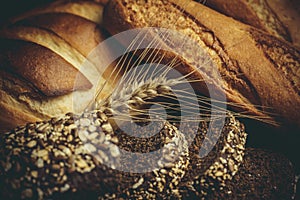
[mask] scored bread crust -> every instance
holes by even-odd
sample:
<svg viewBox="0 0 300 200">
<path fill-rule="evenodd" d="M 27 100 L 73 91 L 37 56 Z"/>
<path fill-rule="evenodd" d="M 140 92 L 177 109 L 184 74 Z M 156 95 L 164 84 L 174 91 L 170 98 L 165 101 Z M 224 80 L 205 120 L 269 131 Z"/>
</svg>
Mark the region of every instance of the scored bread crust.
<svg viewBox="0 0 300 200">
<path fill-rule="evenodd" d="M 299 9 L 300 9 L 299 5 L 297 5 L 297 2 L 293 2 L 289 0 L 267 0 L 263 1 L 259 0 L 233 0 L 229 1 L 215 0 L 210 0 L 204 4 L 228 16 L 232 17 L 245 23 L 253 26 L 268 32 L 278 37 L 290 42 L 299 47 L 300 47 L 300 29 L 298 24 L 300 19 Z"/>
<path fill-rule="evenodd" d="M 297 82 L 289 80 L 289 76 L 299 80 L 298 70 L 300 65 L 299 61 L 300 55 L 299 51 L 288 43 L 280 40 L 266 33 L 241 23 L 216 12 L 196 2 L 180 0 L 178 1 L 132 1 L 114 0 L 109 3 L 104 12 L 104 26 L 113 34 L 129 29 L 153 26 L 158 27 L 169 28 L 188 35 L 198 43 L 202 48 L 206 50 L 214 62 L 224 80 L 214 82 L 217 88 L 221 88 L 225 91 L 229 105 L 232 103 L 240 105 L 237 111 L 247 112 L 250 114 L 267 119 L 271 117 L 275 117 L 274 121 L 286 127 L 288 123 L 299 127 L 300 123 L 300 114 L 294 110 L 299 110 L 300 106 L 299 90 Z M 196 71 L 193 75 L 201 80 L 203 73 L 210 78 L 214 78 L 209 70 L 200 72 L 189 60 L 194 58 L 183 56 L 179 58 L 183 64 L 176 69 L 184 73 Z M 278 45 L 273 50 L 270 45 L 274 43 Z M 203 93 L 203 89 L 199 85 L 196 89 Z M 187 55 L 197 55 L 196 51 Z M 290 65 L 284 64 L 286 60 Z M 282 64 L 276 64 L 278 60 Z M 141 8 L 146 6 L 148 9 Z M 164 59 L 167 59 L 167 53 Z"/>
<path fill-rule="evenodd" d="M 299 48 L 300 48 L 300 28 L 299 24 L 300 18 L 300 5 L 298 0 L 267 0 L 267 1 L 269 5 L 274 11 L 275 12 L 282 22 L 288 29 L 292 38 L 292 43 Z"/>
<path fill-rule="evenodd" d="M 101 63 L 96 66 L 87 59 L 89 55 L 97 46 L 101 42 L 105 40 L 108 36 L 106 32 L 100 26 L 102 19 L 102 15 L 103 5 L 94 2 L 84 1 L 58 1 L 47 7 L 37 9 L 14 19 L 12 23 L 5 26 L 1 29 L 0 78 L 2 84 L 0 85 L 1 97 L 1 111 L 0 126 L 1 131 L 5 131 L 26 123 L 44 120 L 71 112 L 78 112 L 83 109 L 91 103 L 83 98 L 94 96 L 101 90 L 97 100 L 105 98 L 111 93 L 113 86 L 112 80 L 117 80 L 120 74 L 112 74 L 114 67 L 114 63 L 107 67 L 105 71 L 101 67 Z M 94 71 L 96 70 L 102 75 L 96 83 Z M 93 70 L 89 70 L 92 65 Z M 105 80 L 111 77 L 113 79 Z"/>
<path fill-rule="evenodd" d="M 292 40 L 289 32 L 287 28 L 272 9 L 269 5 L 267 1 L 263 1 L 255 0 L 254 1 L 240 0 L 225 1 L 219 0 L 212 0 L 207 2 L 206 6 L 207 5 L 219 11 L 220 12 L 239 20 L 243 22 L 251 25 L 268 32 L 276 36 L 284 39 L 291 42 Z"/>
<path fill-rule="evenodd" d="M 107 37 L 103 30 L 99 31 L 99 28 L 96 23 L 73 14 L 65 13 L 46 13 L 30 17 L 18 22 L 17 24 L 28 26 L 37 27 L 49 30 L 53 32 L 62 38 L 71 45 L 83 55 L 86 56 L 102 41 Z"/>
<path fill-rule="evenodd" d="M 59 116 L 74 110 L 74 101 L 81 101 L 83 106 L 89 103 L 84 101 L 84 96 L 91 95 L 92 90 L 79 90 L 67 93 L 68 94 L 54 96 L 50 97 L 43 94 L 31 84 L 23 78 L 4 71 L 0 71 L 0 81 L 1 79 L 0 88 L 1 88 L 0 93 L 1 102 L 0 103 L 1 115 L 0 119 L 1 125 L 1 131 L 5 131 L 13 128 L 18 124 L 22 125 L 28 122 L 42 121 L 53 117 L 54 116 Z M 80 97 L 81 94 L 81 99 L 74 99 L 74 96 Z M 85 107 L 79 108 L 77 103 L 76 105 L 78 108 L 76 109 L 83 109 Z"/>
</svg>

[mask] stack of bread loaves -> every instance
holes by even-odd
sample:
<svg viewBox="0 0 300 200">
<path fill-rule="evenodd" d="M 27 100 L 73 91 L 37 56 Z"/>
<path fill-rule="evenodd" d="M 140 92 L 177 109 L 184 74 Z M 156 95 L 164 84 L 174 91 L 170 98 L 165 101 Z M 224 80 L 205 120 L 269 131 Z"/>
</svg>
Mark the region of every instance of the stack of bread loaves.
<svg viewBox="0 0 300 200">
<path fill-rule="evenodd" d="M 258 148 L 250 148 L 247 144 L 247 136 L 254 134 L 241 122 L 241 118 L 254 119 L 254 124 L 266 123 L 279 131 L 300 130 L 300 52 L 298 48 L 297 29 L 289 29 L 295 21 L 286 22 L 279 14 L 269 18 L 273 4 L 268 1 L 261 3 L 240 0 L 226 1 L 211 0 L 208 5 L 220 12 L 215 11 L 196 1 L 188 0 L 58 0 L 10 18 L 1 26 L 0 34 L 0 199 L 227 199 L 296 199 L 296 178 L 294 165 L 284 154 Z M 113 56 L 113 49 L 107 48 L 107 52 L 95 52 L 96 47 L 111 36 L 133 29 L 145 28 L 154 27 L 143 40 L 152 43 L 159 28 L 175 31 L 192 39 L 193 45 L 204 50 L 218 71 L 220 77 L 208 67 L 198 65 L 201 58 L 194 48 L 180 48 L 175 35 L 162 35 L 154 41 L 170 50 L 152 48 L 130 52 L 118 57 L 106 66 L 106 60 Z M 128 42 L 125 37 L 117 37 L 114 43 L 125 49 L 135 44 L 137 37 Z M 210 98 L 208 88 L 214 88 L 215 93 L 222 91 L 227 99 L 223 102 Z M 194 90 L 193 94 L 178 87 L 186 80 Z M 217 114 L 209 112 L 215 102 L 219 105 Z M 167 76 L 174 69 L 180 73 L 179 77 Z M 232 14 L 234 19 L 219 13 Z M 191 103 L 194 94 L 198 103 Z M 240 12 L 241 4 L 247 12 Z M 91 59 L 91 55 L 98 55 L 96 60 Z M 167 69 L 158 64 L 167 65 Z M 165 109 L 162 115 L 159 109 Z M 139 64 L 143 64 L 140 72 Z"/>
</svg>

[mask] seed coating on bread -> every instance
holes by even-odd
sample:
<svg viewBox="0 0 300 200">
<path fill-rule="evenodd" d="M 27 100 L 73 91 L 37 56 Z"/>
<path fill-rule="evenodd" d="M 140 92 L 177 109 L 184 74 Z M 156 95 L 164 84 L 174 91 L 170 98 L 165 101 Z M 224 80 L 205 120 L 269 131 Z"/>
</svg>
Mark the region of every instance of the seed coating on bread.
<svg viewBox="0 0 300 200">
<path fill-rule="evenodd" d="M 253 148 L 246 148 L 243 163 L 241 164 L 237 173 L 231 180 L 226 181 L 224 185 L 222 185 L 212 179 L 208 179 L 209 186 L 207 187 L 200 184 L 200 177 L 195 178 L 193 181 L 188 183 L 182 182 L 180 191 L 182 192 L 182 199 L 250 199 L 263 199 L 267 200 L 272 199 L 293 199 L 295 193 L 294 189 L 295 183 L 295 174 L 293 165 L 290 162 L 284 155 L 261 149 Z"/>
<path fill-rule="evenodd" d="M 54 118 L 49 121 L 33 123 L 27 125 L 6 133 L 1 136 L 1 161 L 0 165 L 1 181 L 1 195 L 6 198 L 11 199 L 39 199 L 55 197 L 59 198 L 68 197 L 75 198 L 77 194 L 87 195 L 90 191 L 92 196 L 106 197 L 116 195 L 127 188 L 135 194 L 144 194 L 150 197 L 156 196 L 158 192 L 163 192 L 178 185 L 180 180 L 185 173 L 189 163 L 188 152 L 188 147 L 184 139 L 184 135 L 177 130 L 177 128 L 167 123 L 159 123 L 163 125 L 161 130 L 157 129 L 160 136 L 159 145 L 164 147 L 161 154 L 155 159 L 151 171 L 144 173 L 133 173 L 127 170 L 126 167 L 130 161 L 134 161 L 134 157 L 126 156 L 126 152 L 122 151 L 118 146 L 119 140 L 109 123 L 105 114 L 100 111 L 94 111 L 89 113 L 85 113 L 80 116 L 69 114 L 60 118 Z M 138 148 L 138 150 L 144 153 L 148 151 L 147 149 Z M 133 140 L 126 140 L 126 142 L 136 142 Z"/>
</svg>

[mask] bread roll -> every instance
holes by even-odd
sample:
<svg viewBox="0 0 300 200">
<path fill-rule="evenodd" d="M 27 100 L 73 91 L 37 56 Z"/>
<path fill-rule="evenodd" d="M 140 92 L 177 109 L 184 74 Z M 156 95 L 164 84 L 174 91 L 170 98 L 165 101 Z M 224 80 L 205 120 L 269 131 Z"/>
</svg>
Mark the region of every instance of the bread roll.
<svg viewBox="0 0 300 200">
<path fill-rule="evenodd" d="M 48 121 L 27 124 L 26 126 L 19 127 L 9 133 L 1 134 L 1 144 L 0 155 L 1 159 L 0 168 L 1 177 L 0 182 L 0 197 L 7 199 L 80 199 L 85 196 L 94 199 L 117 194 L 128 188 L 143 192 L 153 196 L 152 191 L 165 191 L 172 184 L 176 184 L 185 173 L 188 163 L 188 152 L 187 145 L 181 144 L 184 137 L 176 128 L 167 122 L 159 122 L 152 125 L 152 130 L 156 131 L 154 138 L 158 146 L 142 146 L 134 152 L 142 153 L 153 151 L 158 151 L 160 146 L 165 149 L 151 160 L 144 161 L 134 158 L 137 156 L 123 158 L 127 151 L 122 151 L 122 146 L 109 123 L 106 115 L 101 111 L 93 111 L 79 115 L 68 114 L 59 118 L 53 118 Z M 128 164 L 140 165 L 149 171 L 136 172 L 121 170 L 126 168 Z M 145 140 L 146 144 L 151 145 L 151 137 Z M 128 140 L 122 142 L 124 146 L 128 142 L 135 142 Z M 165 175 L 162 170 L 170 172 L 170 175 Z M 182 146 L 182 151 L 173 147 Z M 175 159 L 171 158 L 171 151 Z M 11 141 L 11 137 L 16 138 Z"/>
<path fill-rule="evenodd" d="M 195 72 L 190 76 L 194 80 L 204 80 L 210 87 L 225 91 L 227 97 L 228 105 L 237 112 L 245 113 L 259 119 L 266 119 L 283 127 L 295 126 L 299 128 L 300 122 L 300 115 L 298 111 L 300 107 L 299 87 L 300 51 L 290 44 L 271 35 L 252 27 L 239 22 L 214 11 L 197 2 L 181 0 L 177 1 L 133 1 L 113 0 L 105 7 L 104 16 L 104 25 L 112 35 L 130 29 L 148 27 L 161 27 L 175 30 L 185 35 L 189 35 L 197 44 L 206 51 L 223 78 L 221 80 L 212 73 L 210 67 L 201 66 L 197 68 L 198 59 L 202 59 L 199 52 L 193 52 L 193 45 L 189 46 L 176 45 L 176 38 L 161 39 L 161 43 L 168 46 L 171 52 L 164 52 L 160 54 L 164 56 L 164 63 L 170 62 L 177 54 L 171 51 L 178 50 L 183 52 L 178 58 L 178 65 L 177 70 L 184 74 Z M 194 88 L 208 96 L 205 84 L 199 84 Z"/>
<path fill-rule="evenodd" d="M 88 105 L 98 91 L 102 91 L 98 97 L 101 99 L 107 97 L 111 91 L 112 81 L 101 78 L 97 84 L 91 80 L 96 78 L 88 67 L 83 67 L 87 61 L 86 59 L 95 47 L 107 38 L 107 33 L 98 25 L 101 24 L 103 5 L 88 1 L 78 1 L 74 2 L 64 1 L 58 1 L 43 9 L 39 8 L 13 20 L 13 23 L 7 25 L 0 30 L 1 53 L 0 60 L 0 97 L 1 101 L 0 106 L 1 111 L 0 124 L 1 130 L 8 130 L 14 127 L 30 122 L 45 120 L 55 116 L 59 116 L 69 112 L 80 112 Z M 102 75 L 108 77 L 113 77 L 112 72 L 112 65 Z M 95 67 L 99 68 L 99 63 L 91 63 L 91 65 L 96 64 Z"/>
<path fill-rule="evenodd" d="M 126 130 L 131 132 L 124 132 L 124 128 L 114 130 L 110 123 L 110 118 L 104 114 L 106 107 L 78 115 L 68 114 L 64 116 L 47 121 L 32 123 L 18 127 L 9 132 L 0 134 L 0 197 L 7 199 L 80 199 L 84 198 L 95 199 L 141 198 L 156 199 L 177 194 L 177 188 L 185 174 L 190 170 L 195 169 L 203 175 L 213 178 L 218 182 L 228 181 L 237 173 L 239 165 L 243 162 L 244 148 L 247 136 L 241 123 L 230 114 L 227 117 L 224 127 L 212 129 L 213 136 L 207 139 L 211 142 L 216 139 L 218 143 L 212 150 L 209 156 L 202 160 L 200 165 L 196 165 L 197 161 L 190 162 L 190 150 L 197 148 L 204 144 L 203 139 L 207 137 L 207 123 L 201 123 L 200 126 L 190 127 L 188 123 L 184 123 L 187 132 L 183 133 L 169 122 L 159 121 L 153 123 L 149 126 L 143 126 L 137 127 L 134 122 L 128 122 Z M 197 137 L 197 142 L 189 149 L 186 137 Z M 228 168 L 227 177 L 220 178 L 217 174 Z M 226 159 L 230 164 L 220 168 L 220 160 Z M 127 134 L 136 134 L 140 137 L 132 137 Z M 221 131 L 219 138 L 213 138 L 219 135 L 219 131 Z M 153 155 L 152 152 L 160 152 Z"/>
</svg>

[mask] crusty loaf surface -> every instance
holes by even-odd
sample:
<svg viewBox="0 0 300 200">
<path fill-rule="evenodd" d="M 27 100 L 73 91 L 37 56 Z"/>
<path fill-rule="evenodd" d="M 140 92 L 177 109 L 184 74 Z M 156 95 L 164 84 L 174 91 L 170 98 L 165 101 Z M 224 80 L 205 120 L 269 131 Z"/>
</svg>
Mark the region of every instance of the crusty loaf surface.
<svg viewBox="0 0 300 200">
<path fill-rule="evenodd" d="M 29 122 L 44 120 L 70 112 L 79 112 L 91 103 L 97 94 L 98 100 L 107 97 L 111 92 L 113 72 L 114 63 L 105 69 L 107 70 L 102 69 L 101 63 L 95 63 L 87 58 L 97 45 L 108 37 L 107 33 L 101 27 L 103 5 L 90 1 L 58 1 L 48 6 L 35 10 L 16 18 L 1 28 L 0 32 L 1 38 L 1 54 L 0 58 L 1 82 L 1 111 L 2 113 L 0 125 L 2 130 L 8 130 L 22 124 Z M 109 81 L 96 75 L 102 73 L 103 77 L 112 77 Z M 116 71 L 116 76 L 119 76 L 119 71 Z"/>
<path fill-rule="evenodd" d="M 196 52 L 187 52 L 187 55 L 194 55 L 189 57 L 184 55 L 180 58 L 183 66 L 176 68 L 184 73 L 194 71 L 199 71 L 192 75 L 200 77 L 207 75 L 208 80 L 213 79 L 215 85 L 225 91 L 229 102 L 240 105 L 238 110 L 248 112 L 263 118 L 274 117 L 275 121 L 287 127 L 287 124 L 292 124 L 299 127 L 299 113 L 294 111 L 299 109 L 300 105 L 299 90 L 295 86 L 294 81 L 289 79 L 287 76 L 291 76 L 295 79 L 299 80 L 299 76 L 293 72 L 299 70 L 299 51 L 288 43 L 280 40 L 264 32 L 252 28 L 218 13 L 196 2 L 190 1 L 138 1 L 140 2 L 116 0 L 109 3 L 104 12 L 104 26 L 113 34 L 133 28 L 149 27 L 149 26 L 169 28 L 190 36 L 206 51 L 218 68 L 223 80 L 215 80 L 213 76 L 207 68 L 196 69 L 198 56 Z M 266 44 L 261 43 L 260 37 L 265 39 Z M 270 48 L 271 43 L 280 44 Z M 177 49 L 170 42 L 171 49 Z M 259 37 L 254 33 L 259 33 Z M 201 87 L 196 88 L 201 91 Z M 289 70 L 294 71 L 290 74 Z M 281 53 L 281 49 L 285 49 Z"/>
<path fill-rule="evenodd" d="M 183 134 L 178 131 L 178 129 L 167 122 L 165 123 L 159 122 L 153 125 L 151 129 L 158 131 L 154 137 L 158 146 L 150 146 L 150 150 L 145 145 L 138 149 L 139 152 L 144 151 L 148 152 L 161 146 L 166 145 L 164 151 L 148 163 L 154 168 L 144 173 L 135 173 L 123 170 L 129 164 L 128 161 L 135 162 L 137 166 L 141 160 L 136 160 L 134 154 L 132 158 L 122 159 L 122 153 L 127 154 L 120 150 L 118 146 L 119 142 L 117 137 L 109 123 L 106 115 L 100 111 L 93 111 L 79 116 L 68 114 L 60 118 L 53 118 L 49 121 L 27 124 L 26 126 L 20 127 L 9 133 L 1 135 L 0 141 L 1 145 L 0 155 L 2 160 L 0 168 L 1 177 L 0 182 L 1 187 L 0 192 L 0 197 L 8 199 L 46 199 L 50 198 L 59 199 L 82 199 L 81 195 L 87 197 L 94 199 L 120 193 L 125 189 L 128 188 L 147 193 L 152 197 L 158 195 L 152 192 L 157 191 L 163 192 L 180 180 L 183 175 L 188 164 L 188 155 L 187 146 L 182 146 L 183 150 L 174 150 L 174 145 L 178 148 L 184 138 Z M 144 140 L 151 145 L 151 138 Z M 171 150 L 175 158 L 170 158 Z M 9 137 L 15 137 L 17 140 L 10 140 Z M 165 174 L 164 171 L 170 172 L 170 175 Z M 134 142 L 129 140 L 123 142 Z M 57 130 L 57 134 L 52 133 Z"/>
<path fill-rule="evenodd" d="M 175 126 L 167 122 L 159 121 L 145 127 L 137 127 L 134 122 L 128 122 L 126 126 L 130 132 L 124 132 L 118 129 L 114 130 L 110 123 L 109 117 L 105 113 L 106 107 L 99 110 L 92 111 L 77 115 L 70 114 L 47 121 L 32 123 L 17 128 L 0 136 L 0 156 L 2 161 L 0 165 L 0 186 L 0 196 L 7 199 L 39 199 L 43 198 L 68 199 L 79 199 L 83 197 L 106 199 L 127 198 L 134 199 L 143 197 L 149 199 L 164 198 L 168 199 L 178 192 L 177 188 L 188 169 L 195 169 L 200 168 L 199 173 L 203 175 L 204 180 L 212 178 L 220 184 L 228 180 L 237 173 L 239 166 L 243 161 L 244 148 L 247 135 L 242 124 L 229 113 L 224 126 L 219 128 L 213 127 L 213 134 L 218 136 L 218 131 L 222 132 L 220 138 L 208 138 L 212 143 L 214 139 L 219 139 L 218 143 L 211 153 L 209 157 L 202 160 L 203 164 L 196 166 L 196 162 L 190 162 L 189 151 L 197 154 L 200 147 L 205 144 L 203 140 L 207 133 L 207 124 L 202 122 L 200 126 L 191 127 L 186 123 L 187 128 L 185 133 L 180 132 Z M 190 149 L 186 140 L 186 136 L 196 138 L 197 142 Z M 134 173 L 129 170 L 132 165 L 143 172 Z M 151 152 L 159 151 L 161 147 L 165 149 L 158 154 L 148 157 Z M 220 160 L 227 160 L 229 164 L 220 166 Z M 141 138 L 128 136 L 128 134 L 140 134 Z M 218 173 L 225 173 L 226 175 L 219 177 Z M 154 167 L 144 172 L 148 167 Z M 128 153 L 137 152 L 137 155 Z M 198 132 L 196 137 L 193 132 Z M 199 186 L 204 186 L 202 181 Z"/>
<path fill-rule="evenodd" d="M 107 2 L 104 0 L 100 0 L 98 3 L 93 1 L 79 0 L 79 1 L 57 0 L 58 1 L 54 1 L 51 3 L 37 8 L 24 13 L 9 20 L 13 23 L 14 23 L 20 20 L 33 16 L 46 13 L 68 13 L 76 15 L 94 22 L 98 24 L 102 24 L 102 15 L 103 7 Z"/>
<path fill-rule="evenodd" d="M 240 0 L 226 1 L 226 2 L 218 0 L 207 1 L 207 5 L 219 11 L 220 12 L 239 20 L 243 22 L 251 25 L 268 32 L 276 36 L 284 39 L 291 42 L 292 40 L 291 36 L 286 26 L 279 18 L 277 14 L 269 5 L 267 1 L 257 1 Z"/>
<path fill-rule="evenodd" d="M 30 42 L 26 42 L 15 40 L 6 40 L 4 44 L 3 43 L 4 48 L 2 52 L 3 58 L 4 59 L 0 62 L 4 64 L 0 67 L 4 70 L 8 70 L 12 73 L 15 73 L 21 76 L 32 84 L 45 95 L 48 96 L 62 95 L 78 89 L 85 90 L 89 89 L 93 86 L 90 81 L 68 62 L 60 56 L 59 56 L 52 51 L 47 48 L 41 46 Z M 81 85 L 77 84 L 77 88 L 73 86 L 75 86 L 75 82 L 77 78 L 81 80 Z"/>
<path fill-rule="evenodd" d="M 79 90 L 69 93 L 61 95 L 53 96 L 47 96 L 40 91 L 32 84 L 27 80 L 22 77 L 3 71 L 2 70 L 0 74 L 1 80 L 1 90 L 0 94 L 1 100 L 1 131 L 9 130 L 13 128 L 18 124 L 24 124 L 28 122 L 42 121 L 42 120 L 51 118 L 53 116 L 57 116 L 62 115 L 66 112 L 74 109 L 75 94 L 77 97 L 76 101 L 81 103 L 83 107 L 81 107 L 77 104 L 76 109 L 80 110 L 84 109 L 84 106 L 90 103 L 86 101 L 85 96 L 90 96 L 92 95 L 90 90 Z"/>
<path fill-rule="evenodd" d="M 99 31 L 99 27 L 97 27 L 97 24 L 91 21 L 81 17 L 77 15 L 66 13 L 45 13 L 47 14 L 42 14 L 30 17 L 20 21 L 16 24 L 29 25 L 34 27 L 38 27 L 50 30 L 52 31 L 61 37 L 67 42 L 71 44 L 76 49 L 85 56 L 88 56 L 92 49 L 93 49 L 102 41 L 107 37 L 103 31 Z"/>
<path fill-rule="evenodd" d="M 294 199 L 295 191 L 295 176 L 294 167 L 292 164 L 284 155 L 266 150 L 254 148 L 246 148 L 243 162 L 239 168 L 239 170 L 232 180 L 227 181 L 225 185 L 221 185 L 210 179 L 210 187 L 205 188 L 198 185 L 199 181 L 197 178 L 191 182 L 182 184 L 182 199 L 196 199 L 205 197 L 205 199 L 238 199 L 247 200 L 260 199 L 269 200 Z"/>
<path fill-rule="evenodd" d="M 298 0 L 280 0 L 282 1 L 276 0 L 269 0 L 267 1 L 269 5 L 274 11 L 280 19 L 287 27 L 291 35 L 293 44 L 300 48 L 300 28 L 299 24 L 300 18 L 300 5 Z"/>
<path fill-rule="evenodd" d="M 235 0 L 229 1 L 215 0 L 211 0 L 204 3 L 206 5 L 226 15 L 234 18 L 248 24 L 268 32 L 287 41 L 291 42 L 299 48 L 300 46 L 299 40 L 300 30 L 299 25 L 300 15 L 299 8 L 300 10 L 299 2 L 295 1 L 285 0 L 271 0 L 261 1 Z"/>
</svg>

